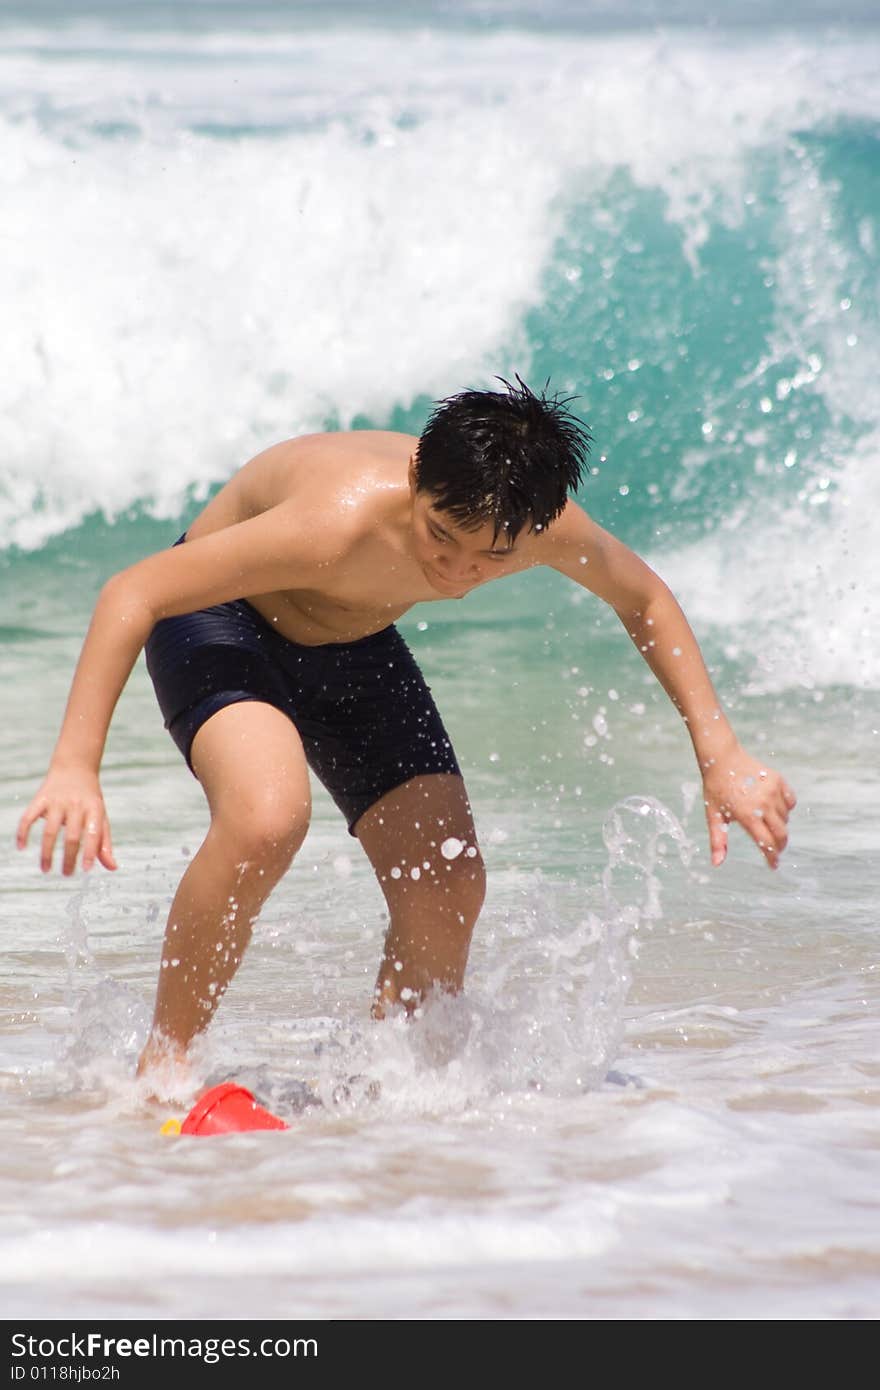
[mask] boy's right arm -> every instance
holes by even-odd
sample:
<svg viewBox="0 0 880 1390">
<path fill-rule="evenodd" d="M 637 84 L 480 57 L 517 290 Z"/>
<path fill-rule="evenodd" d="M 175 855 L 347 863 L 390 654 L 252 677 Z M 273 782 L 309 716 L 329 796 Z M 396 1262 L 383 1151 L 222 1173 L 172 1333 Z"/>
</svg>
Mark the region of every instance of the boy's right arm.
<svg viewBox="0 0 880 1390">
<path fill-rule="evenodd" d="M 100 765 L 113 712 L 139 654 L 157 620 L 231 600 L 314 582 L 315 566 L 329 561 L 333 550 L 321 518 L 307 515 L 301 507 L 285 502 L 259 516 L 147 558 L 109 579 L 99 596 L 75 672 L 59 737 L 44 782 L 24 813 L 17 829 L 17 847 L 24 849 L 33 823 L 45 819 L 40 861 L 44 873 L 51 868 L 55 843 L 63 826 L 65 842 L 62 871 L 72 875 L 81 846 L 83 869 L 90 869 L 96 858 L 108 869 L 116 869 L 108 821 L 99 782 Z"/>
</svg>

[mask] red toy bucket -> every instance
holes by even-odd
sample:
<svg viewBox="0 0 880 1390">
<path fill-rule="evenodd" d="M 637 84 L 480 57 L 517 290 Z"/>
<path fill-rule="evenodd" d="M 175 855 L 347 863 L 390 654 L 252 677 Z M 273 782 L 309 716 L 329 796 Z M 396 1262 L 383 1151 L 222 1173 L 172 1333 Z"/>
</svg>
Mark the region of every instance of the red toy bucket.
<svg viewBox="0 0 880 1390">
<path fill-rule="evenodd" d="M 285 1122 L 262 1107 L 249 1090 L 233 1082 L 226 1082 L 212 1088 L 199 1098 L 181 1125 L 180 1134 L 205 1136 L 256 1130 L 285 1130 L 290 1128 Z"/>
</svg>

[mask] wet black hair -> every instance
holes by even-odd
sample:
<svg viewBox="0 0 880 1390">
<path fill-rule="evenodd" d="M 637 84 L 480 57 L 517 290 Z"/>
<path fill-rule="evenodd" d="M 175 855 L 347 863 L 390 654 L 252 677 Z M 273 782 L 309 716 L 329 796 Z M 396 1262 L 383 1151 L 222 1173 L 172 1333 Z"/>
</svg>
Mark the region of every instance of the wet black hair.
<svg viewBox="0 0 880 1390">
<path fill-rule="evenodd" d="M 502 532 L 513 542 L 522 529 L 542 530 L 563 511 L 569 492 L 576 492 L 583 478 L 592 437 L 588 428 L 566 408 L 575 396 L 548 395 L 549 380 L 538 396 L 516 375 L 516 386 L 499 376 L 505 391 L 469 389 L 435 402 L 435 408 L 421 433 L 415 463 L 416 487 L 432 496 L 436 506 L 465 530 L 476 530 L 491 522 L 496 540 Z"/>
</svg>

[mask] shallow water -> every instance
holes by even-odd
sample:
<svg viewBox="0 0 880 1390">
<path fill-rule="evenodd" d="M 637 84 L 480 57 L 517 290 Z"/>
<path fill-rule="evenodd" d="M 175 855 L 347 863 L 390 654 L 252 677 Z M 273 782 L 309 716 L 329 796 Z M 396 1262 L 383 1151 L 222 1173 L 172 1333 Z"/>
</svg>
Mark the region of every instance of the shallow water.
<svg viewBox="0 0 880 1390">
<path fill-rule="evenodd" d="M 15 326 L 3 356 L 0 763 L 8 841 L 46 766 L 89 610 L 106 575 L 177 536 L 204 496 L 261 445 L 299 430 L 351 423 L 418 430 L 434 395 L 512 371 L 580 392 L 597 441 L 583 504 L 650 559 L 683 599 L 743 744 L 782 769 L 799 794 L 789 847 L 776 874 L 736 831 L 726 865 L 710 870 L 690 744 L 675 713 L 603 605 L 552 575 L 534 574 L 410 614 L 402 626 L 425 668 L 464 766 L 490 879 L 464 997 L 428 1008 L 417 1024 L 367 1019 L 385 916 L 368 864 L 320 787 L 304 851 L 268 905 L 247 957 L 196 1059 L 190 1092 L 149 1104 L 132 1074 L 148 1025 L 165 915 L 179 875 L 206 828 L 201 794 L 164 732 L 142 663 L 123 695 L 109 739 L 103 780 L 121 869 L 73 881 L 38 874 L 35 850 L 0 857 L 2 1294 L 8 1317 L 269 1318 L 874 1318 L 880 1310 L 877 1161 L 880 1133 L 876 785 L 880 697 L 872 523 L 877 497 L 877 220 L 880 214 L 876 30 L 588 33 L 560 4 L 554 32 L 431 13 L 421 30 L 395 13 L 308 31 L 237 28 L 234 6 L 187 29 L 104 15 L 73 31 L 12 16 L 2 33 L 5 274 Z M 198 1141 L 159 1134 L 203 1084 L 234 1074 L 291 1121 L 290 1132 Z M 295 1109 L 305 1080 L 322 1104 Z"/>
<path fill-rule="evenodd" d="M 185 1102 L 146 1105 L 131 1075 L 146 1030 L 164 914 L 179 871 L 204 822 L 198 792 L 168 754 L 156 725 L 136 764 L 112 758 L 107 783 L 123 867 L 82 886 L 41 878 L 21 857 L 3 867 L 9 962 L 2 1057 L 7 1145 L 3 1162 L 5 1299 L 11 1315 L 131 1317 L 873 1317 L 877 1312 L 876 1173 L 880 1079 L 877 1045 L 876 883 L 849 831 L 873 790 L 866 763 L 837 782 L 812 775 L 794 746 L 778 750 L 801 796 L 800 821 L 783 867 L 772 875 L 740 840 L 723 869 L 710 872 L 694 812 L 687 823 L 696 847 L 687 867 L 673 838 L 655 833 L 671 817 L 639 793 L 620 812 L 634 834 L 636 871 L 611 874 L 621 902 L 609 903 L 601 877 L 615 853 L 595 848 L 600 827 L 590 806 L 551 831 L 561 804 L 545 792 L 527 812 L 477 771 L 470 784 L 490 872 L 490 894 L 475 942 L 466 997 L 411 1024 L 369 1024 L 368 1001 L 384 924 L 377 887 L 331 806 L 321 803 L 301 858 L 277 892 L 199 1058 L 195 1081 L 235 1075 L 292 1124 L 289 1133 L 202 1140 L 162 1138 L 158 1130 Z M 672 795 L 679 762 L 660 739 L 647 742 L 653 777 L 620 768 L 616 791 L 647 783 Z M 288 1100 L 297 1080 L 313 1081 L 325 1104 L 298 1114 Z M 141 711 L 136 682 L 120 712 L 120 745 Z"/>
</svg>

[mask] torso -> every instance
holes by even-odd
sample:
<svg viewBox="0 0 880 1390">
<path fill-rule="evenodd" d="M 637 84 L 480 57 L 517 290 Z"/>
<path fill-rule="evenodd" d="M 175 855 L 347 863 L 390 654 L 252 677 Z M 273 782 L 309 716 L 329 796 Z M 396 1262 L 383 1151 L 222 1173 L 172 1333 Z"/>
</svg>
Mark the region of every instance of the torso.
<svg viewBox="0 0 880 1390">
<path fill-rule="evenodd" d="M 418 603 L 455 597 L 432 588 L 408 547 L 409 463 L 419 442 L 416 436 L 380 431 L 354 431 L 305 436 L 276 444 L 247 463 L 208 504 L 188 529 L 188 539 L 195 539 L 250 518 L 299 496 L 311 511 L 317 504 L 333 535 L 338 530 L 338 555 L 326 567 L 326 582 L 308 589 L 296 588 L 248 597 L 248 601 L 280 634 L 305 645 L 353 641 L 384 629 Z M 527 568 L 526 548 L 521 568 Z"/>
</svg>

